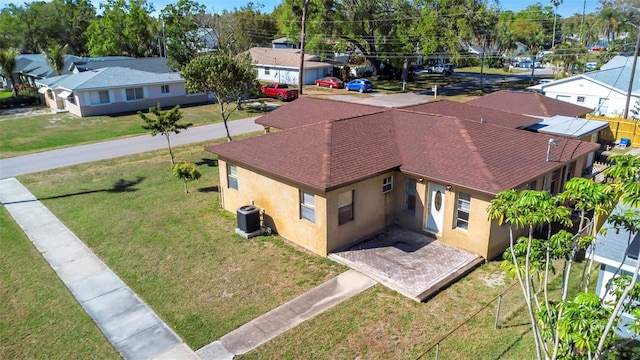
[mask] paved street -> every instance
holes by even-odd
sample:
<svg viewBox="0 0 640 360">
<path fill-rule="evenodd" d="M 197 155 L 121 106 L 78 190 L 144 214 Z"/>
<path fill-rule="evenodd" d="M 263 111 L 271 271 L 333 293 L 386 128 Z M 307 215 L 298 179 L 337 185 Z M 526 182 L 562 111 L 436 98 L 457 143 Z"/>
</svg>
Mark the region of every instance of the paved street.
<svg viewBox="0 0 640 360">
<path fill-rule="evenodd" d="M 9 178 L 28 173 L 37 172 L 82 163 L 111 158 L 148 151 L 167 148 L 166 138 L 161 135 L 152 136 L 147 134 L 133 137 L 59 149 L 10 158 L 0 160 L 0 179 Z M 215 124 L 192 127 L 178 134 L 172 134 L 170 138 L 172 147 L 227 137 L 222 123 Z M 232 136 L 244 133 L 262 130 L 262 126 L 254 124 L 255 117 L 229 122 L 229 129 Z"/>
</svg>

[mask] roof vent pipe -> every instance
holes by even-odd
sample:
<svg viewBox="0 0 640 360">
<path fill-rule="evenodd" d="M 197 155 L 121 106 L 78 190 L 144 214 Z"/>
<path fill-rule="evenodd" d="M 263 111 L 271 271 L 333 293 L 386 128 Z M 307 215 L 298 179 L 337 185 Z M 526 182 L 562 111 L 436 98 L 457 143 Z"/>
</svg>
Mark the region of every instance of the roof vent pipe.
<svg viewBox="0 0 640 360">
<path fill-rule="evenodd" d="M 481 117 L 480 122 L 480 123 L 484 123 L 485 121 L 483 117 Z"/>
<path fill-rule="evenodd" d="M 557 146 L 557 144 L 553 138 L 550 138 L 548 141 L 548 146 L 546 156 L 546 161 L 550 161 L 550 158 L 551 149 L 552 145 L 553 147 Z"/>
</svg>

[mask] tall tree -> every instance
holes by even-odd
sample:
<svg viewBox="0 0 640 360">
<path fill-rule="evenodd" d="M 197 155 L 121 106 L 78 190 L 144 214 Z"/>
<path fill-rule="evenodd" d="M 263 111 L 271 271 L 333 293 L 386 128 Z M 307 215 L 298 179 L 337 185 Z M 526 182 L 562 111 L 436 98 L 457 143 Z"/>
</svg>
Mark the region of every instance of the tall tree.
<svg viewBox="0 0 640 360">
<path fill-rule="evenodd" d="M 557 12 L 558 6 L 562 4 L 563 0 L 551 0 L 551 3 L 554 7 L 554 18 L 553 23 L 552 42 L 552 48 L 556 47 L 555 46 L 556 33 L 557 25 L 557 16 L 558 18 Z"/>
<path fill-rule="evenodd" d="M 206 36 L 208 31 L 214 31 L 205 24 L 203 16 L 205 11 L 205 6 L 190 0 L 180 0 L 174 4 L 169 4 L 160 12 L 160 20 L 163 26 L 163 46 L 166 47 L 166 55 L 170 67 L 174 70 L 179 70 L 195 57 L 197 53 L 201 48 L 200 36 Z"/>
<path fill-rule="evenodd" d="M 0 68 L 4 77 L 8 80 L 11 86 L 13 95 L 14 97 L 17 96 L 17 89 L 15 85 L 15 80 L 13 76 L 13 71 L 16 65 L 16 58 L 19 53 L 16 49 L 12 48 L 5 50 L 0 50 Z"/>
<path fill-rule="evenodd" d="M 66 54 L 70 46 L 67 44 L 63 46 L 59 44 L 52 44 L 47 48 L 41 50 L 45 57 L 47 64 L 59 75 L 61 75 L 64 68 L 64 63 Z"/>
<path fill-rule="evenodd" d="M 533 86 L 534 80 L 535 62 L 539 52 L 543 46 L 545 39 L 544 28 L 537 22 L 521 18 L 517 18 L 511 25 L 511 29 L 513 32 L 516 39 L 526 45 L 528 48 L 529 55 L 533 63 L 531 70 L 531 78 L 530 82 Z"/>
<path fill-rule="evenodd" d="M 167 141 L 170 158 L 172 165 L 175 165 L 174 158 L 171 147 L 170 138 L 171 133 L 179 134 L 183 130 L 185 130 L 193 124 L 191 123 L 182 124 L 178 123 L 184 115 L 180 112 L 180 108 L 179 104 L 170 110 L 163 111 L 159 103 L 156 106 L 149 109 L 149 113 L 155 115 L 155 118 L 149 117 L 140 111 L 138 113 L 139 117 L 146 123 L 142 127 L 147 130 L 149 130 L 152 136 L 160 134 L 164 136 Z"/>
<path fill-rule="evenodd" d="M 228 52 L 231 54 L 238 54 L 256 46 L 271 46 L 271 40 L 274 39 L 278 31 L 276 23 L 270 14 L 262 13 L 261 6 L 250 2 L 246 5 L 232 11 L 224 11 L 219 14 L 213 14 L 213 26 L 216 30 L 219 42 L 218 46 L 220 50 Z"/>
<path fill-rule="evenodd" d="M 100 5 L 103 10 L 103 16 L 90 24 L 87 30 L 88 43 L 87 47 L 91 56 L 125 55 L 135 57 L 145 57 L 157 52 L 156 34 L 157 24 L 150 15 L 154 10 L 153 5 L 143 0 L 107 0 L 107 2 Z"/>
<path fill-rule="evenodd" d="M 223 52 L 197 57 L 188 63 L 180 74 L 186 81 L 186 89 L 191 92 L 212 94 L 219 105 L 220 112 L 225 128 L 228 141 L 232 141 L 228 127 L 228 118 L 238 107 L 238 99 L 255 86 L 257 71 L 252 65 L 250 57 L 246 55 L 239 55 L 233 56 Z"/>
</svg>

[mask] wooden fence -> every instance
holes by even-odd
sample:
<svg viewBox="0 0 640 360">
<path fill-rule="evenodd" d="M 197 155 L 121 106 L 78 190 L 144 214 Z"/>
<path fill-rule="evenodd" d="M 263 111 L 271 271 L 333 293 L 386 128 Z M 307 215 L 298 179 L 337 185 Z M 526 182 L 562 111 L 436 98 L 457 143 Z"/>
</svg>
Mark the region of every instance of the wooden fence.
<svg viewBox="0 0 640 360">
<path fill-rule="evenodd" d="M 601 116 L 587 115 L 586 119 L 605 121 L 609 123 L 609 129 L 600 132 L 600 141 L 619 143 L 622 138 L 630 139 L 630 146 L 635 147 L 640 147 L 640 120 L 633 120 L 618 118 L 614 118 Z"/>
</svg>

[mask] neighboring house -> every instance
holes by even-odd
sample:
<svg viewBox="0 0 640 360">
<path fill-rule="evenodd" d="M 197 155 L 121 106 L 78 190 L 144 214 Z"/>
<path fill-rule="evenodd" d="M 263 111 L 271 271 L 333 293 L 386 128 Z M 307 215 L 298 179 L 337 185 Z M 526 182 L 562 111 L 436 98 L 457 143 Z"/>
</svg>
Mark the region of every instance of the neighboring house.
<svg viewBox="0 0 640 360">
<path fill-rule="evenodd" d="M 548 84 L 541 84 L 530 88 L 539 91 L 545 96 L 570 103 L 594 109 L 592 114 L 613 117 L 623 115 L 626 103 L 631 77 L 631 66 L 633 57 L 617 56 L 598 70 L 558 80 Z M 635 70 L 633 87 L 631 91 L 630 108 L 640 99 L 640 65 Z"/>
<path fill-rule="evenodd" d="M 251 59 L 258 72 L 258 80 L 272 82 L 277 82 L 291 84 L 298 84 L 300 62 L 301 58 L 300 50 L 296 49 L 277 49 L 261 47 L 255 47 L 248 50 Z M 316 79 L 326 76 L 332 73 L 334 64 L 330 62 L 325 62 L 321 61 L 319 56 L 305 53 L 304 58 L 304 79 L 303 84 L 313 84 Z"/>
<path fill-rule="evenodd" d="M 488 94 L 467 102 L 467 104 L 490 108 L 518 114 L 525 115 L 542 119 L 560 115 L 574 117 L 584 117 L 594 109 L 592 108 L 568 103 L 544 96 L 541 93 L 517 91 L 503 90 Z"/>
<path fill-rule="evenodd" d="M 70 72 L 75 73 L 104 68 L 109 67 L 119 67 L 143 71 L 161 74 L 162 73 L 168 73 L 173 72 L 168 65 L 167 58 L 161 57 L 135 58 L 125 58 L 110 57 L 106 58 L 86 58 L 79 60 L 74 60 L 69 66 Z"/>
<path fill-rule="evenodd" d="M 516 129 L 520 121 L 504 126 L 475 119 L 424 113 L 409 109 L 385 108 L 314 98 L 301 98 L 256 120 L 263 126 L 282 130 L 256 137 L 207 147 L 208 151 L 219 155 L 221 205 L 233 213 L 242 206 L 252 203 L 261 210 L 264 223 L 292 242 L 322 256 L 350 245 L 392 224 L 431 234 L 446 243 L 478 254 L 488 259 L 498 256 L 509 246 L 508 228 L 488 220 L 487 207 L 496 194 L 507 189 L 543 189 L 555 194 L 562 189 L 565 181 L 581 173 L 588 155 L 600 146 L 568 138 L 556 139 L 558 146 L 550 150 L 547 162 L 549 135 Z"/>
<path fill-rule="evenodd" d="M 185 80 L 177 73 L 164 73 L 160 74 L 118 67 L 109 67 L 72 74 L 63 75 L 36 81 L 40 93 L 44 94 L 47 106 L 57 110 L 64 110 L 81 117 L 86 116 L 101 115 L 145 110 L 159 103 L 164 107 L 182 104 L 204 103 L 208 101 L 208 96 L 204 94 L 187 94 L 185 87 Z"/>
<path fill-rule="evenodd" d="M 299 49 L 300 47 L 300 42 L 296 43 L 289 39 L 285 37 L 283 37 L 271 41 L 273 50 L 274 49 Z"/>
<path fill-rule="evenodd" d="M 594 255 L 593 260 L 601 264 L 596 290 L 600 297 L 607 300 L 612 300 L 612 297 L 607 295 L 607 283 L 615 276 L 624 275 L 628 275 L 632 276 L 636 268 L 640 251 L 640 233 L 632 233 L 623 229 L 618 231 L 608 220 L 604 225 L 608 230 L 605 235 L 598 234 L 594 243 L 590 248 Z M 623 326 L 631 320 L 631 314 L 623 314 L 623 320 L 616 330 L 618 334 L 624 337 L 629 337 L 634 334 Z M 618 215 L 630 209 L 630 207 L 618 205 L 611 215 Z"/>
</svg>

